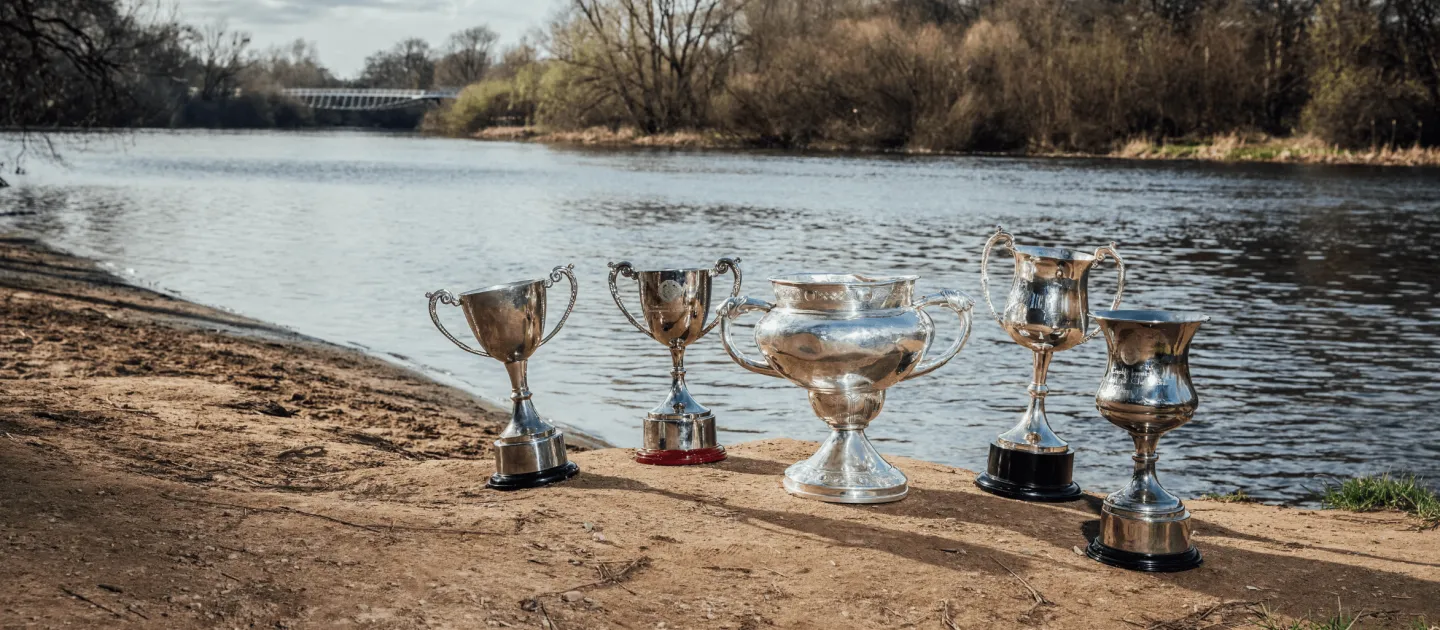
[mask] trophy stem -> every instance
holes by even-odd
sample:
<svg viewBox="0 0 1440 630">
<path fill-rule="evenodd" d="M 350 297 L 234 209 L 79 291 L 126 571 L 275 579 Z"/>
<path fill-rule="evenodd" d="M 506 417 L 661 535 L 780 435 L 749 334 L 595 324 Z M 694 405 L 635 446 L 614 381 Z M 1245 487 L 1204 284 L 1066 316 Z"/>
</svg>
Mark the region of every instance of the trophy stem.
<svg viewBox="0 0 1440 630">
<path fill-rule="evenodd" d="M 1054 350 L 1046 345 L 1034 351 L 1032 382 L 1027 389 L 1030 397 L 1029 403 L 1018 424 L 1000 435 L 990 446 L 986 472 L 978 476 L 975 482 L 982 490 L 1004 497 L 1028 501 L 1057 502 L 1070 501 L 1081 497 L 1081 489 L 1072 479 L 1074 453 L 1065 442 L 1055 435 L 1048 422 L 1044 404 L 1048 389 L 1046 381 Z"/>
<path fill-rule="evenodd" d="M 726 457 L 725 449 L 717 443 L 714 414 L 693 399 L 688 390 L 685 378 L 684 355 L 686 348 L 681 342 L 674 342 L 669 347 L 672 358 L 671 385 L 669 394 L 664 402 L 649 413 L 643 423 L 643 444 L 634 457 L 638 463 L 657 465 L 686 465 L 710 463 L 722 460 Z"/>
<path fill-rule="evenodd" d="M 486 486 L 500 491 L 534 487 L 565 480 L 578 473 L 578 466 L 567 459 L 563 432 L 541 418 L 533 406 L 527 380 L 527 360 L 504 363 L 512 386 L 511 400 L 513 404 L 511 420 L 494 443 L 495 450 L 496 472 L 490 479 Z"/>
</svg>

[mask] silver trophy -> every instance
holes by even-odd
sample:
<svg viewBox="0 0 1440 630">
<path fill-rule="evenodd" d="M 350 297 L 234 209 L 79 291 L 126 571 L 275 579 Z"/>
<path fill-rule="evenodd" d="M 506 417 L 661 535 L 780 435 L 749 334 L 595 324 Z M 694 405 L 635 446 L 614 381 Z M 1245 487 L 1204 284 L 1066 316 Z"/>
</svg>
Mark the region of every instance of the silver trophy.
<svg viewBox="0 0 1440 630">
<path fill-rule="evenodd" d="M 793 495 L 835 503 L 881 503 L 901 500 L 908 492 L 907 476 L 884 460 L 865 436 L 864 429 L 881 412 L 887 387 L 935 370 L 950 361 L 963 347 L 970 333 L 973 301 L 961 292 L 947 290 L 912 300 L 915 276 L 872 277 L 854 274 L 800 273 L 770 278 L 776 299 L 774 304 L 746 297 L 731 298 L 721 309 L 722 342 L 734 361 L 750 371 L 787 380 L 806 389 L 814 412 L 832 428 L 832 433 L 813 456 L 786 469 L 782 486 Z M 924 308 L 941 306 L 957 313 L 963 327 L 954 343 L 938 356 L 928 359 L 936 327 Z M 756 324 L 753 337 L 765 362 L 749 359 L 736 346 L 731 334 L 732 320 L 757 309 L 766 313 Z"/>
<path fill-rule="evenodd" d="M 722 258 L 711 268 L 667 269 L 637 272 L 629 262 L 610 263 L 609 288 L 616 304 L 629 322 L 642 332 L 669 348 L 672 360 L 670 393 L 661 404 L 649 412 L 643 423 L 643 447 L 636 452 L 635 460 L 640 463 L 658 465 L 686 465 L 716 462 L 725 459 L 725 449 L 717 443 L 714 413 L 694 400 L 688 391 L 685 378 L 684 355 L 687 346 L 710 332 L 720 318 L 704 323 L 710 310 L 711 277 L 729 271 L 735 277 L 730 297 L 738 296 L 742 280 L 739 258 Z M 621 275 L 638 281 L 641 313 L 648 327 L 640 323 L 625 306 L 616 283 Z"/>
<path fill-rule="evenodd" d="M 547 279 L 527 280 L 464 292 L 457 297 L 445 289 L 428 294 L 430 315 L 435 325 L 446 338 L 467 352 L 501 360 L 511 380 L 513 408 L 511 420 L 494 443 L 496 471 L 487 484 L 491 488 L 506 490 L 534 487 L 568 479 L 578 472 L 578 466 L 567 458 L 563 431 L 542 419 L 534 409 L 527 383 L 527 361 L 535 351 L 559 332 L 575 305 L 578 287 L 571 266 L 556 266 Z M 436 308 L 438 302 L 461 307 L 470 328 L 483 350 L 473 349 L 449 333 L 440 321 Z M 546 313 L 546 290 L 564 276 L 570 282 L 570 302 L 554 329 L 542 337 Z"/>
<path fill-rule="evenodd" d="M 1108 344 L 1108 367 L 1096 394 L 1096 405 L 1103 418 L 1130 433 L 1135 445 L 1133 477 L 1125 488 L 1108 496 L 1102 506 L 1100 534 L 1086 549 L 1089 556 L 1105 564 L 1133 570 L 1158 572 L 1179 571 L 1199 566 L 1203 559 L 1191 542 L 1190 515 L 1182 502 L 1159 484 L 1155 471 L 1157 443 L 1163 434 L 1190 421 L 1199 403 L 1189 375 L 1188 348 L 1196 332 L 1210 317 L 1190 312 L 1109 310 L 1094 313 Z"/>
<path fill-rule="evenodd" d="M 1113 244 L 1096 249 L 1093 255 L 1066 249 L 1015 245 L 1012 235 L 997 226 L 997 232 L 987 241 L 981 261 L 981 285 L 993 317 L 1014 341 L 1034 352 L 1033 377 L 1028 389 L 1030 402 L 1016 426 L 999 435 L 990 447 L 987 470 L 976 479 L 977 486 L 998 496 L 1031 501 L 1069 501 L 1080 497 L 1082 491 L 1072 480 L 1074 452 L 1052 430 L 1045 415 L 1046 379 L 1053 354 L 1091 340 L 1099 331 L 1087 331 L 1089 323 L 1087 285 L 1089 272 L 1108 255 L 1116 260 L 1119 275 L 1116 294 L 1111 309 L 1119 307 L 1125 284 L 1125 266 Z M 1014 279 L 1002 312 L 996 311 L 989 292 L 988 260 L 993 249 L 1002 242 L 1015 254 Z"/>
</svg>

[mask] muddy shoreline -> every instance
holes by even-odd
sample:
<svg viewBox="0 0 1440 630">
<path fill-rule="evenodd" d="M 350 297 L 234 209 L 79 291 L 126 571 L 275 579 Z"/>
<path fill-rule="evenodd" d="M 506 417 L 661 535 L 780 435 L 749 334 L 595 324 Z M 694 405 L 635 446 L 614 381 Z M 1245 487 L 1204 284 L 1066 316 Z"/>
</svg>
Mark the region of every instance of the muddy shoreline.
<svg viewBox="0 0 1440 630">
<path fill-rule="evenodd" d="M 1252 626 L 1266 615 L 1318 618 L 1363 615 L 1356 628 L 1413 628 L 1440 622 L 1440 531 L 1419 531 L 1414 520 L 1396 513 L 1358 514 L 1190 499 L 1205 566 L 1182 574 L 1144 575 L 1103 567 L 1077 553 L 1095 527 L 1100 497 L 1051 506 L 1006 501 L 975 490 L 971 471 L 896 457 L 915 487 L 909 499 L 881 506 L 838 506 L 791 498 L 778 487 L 783 467 L 813 451 L 814 443 L 775 439 L 733 445 L 725 463 L 685 468 L 637 466 L 629 449 L 575 450 L 583 474 L 559 486 L 511 493 L 486 490 L 491 442 L 506 414 L 491 405 L 381 360 L 125 284 L 80 260 L 15 236 L 0 241 L 0 558 L 0 627 L 300 628 L 317 627 L 712 628 L 1215 628 Z"/>
</svg>

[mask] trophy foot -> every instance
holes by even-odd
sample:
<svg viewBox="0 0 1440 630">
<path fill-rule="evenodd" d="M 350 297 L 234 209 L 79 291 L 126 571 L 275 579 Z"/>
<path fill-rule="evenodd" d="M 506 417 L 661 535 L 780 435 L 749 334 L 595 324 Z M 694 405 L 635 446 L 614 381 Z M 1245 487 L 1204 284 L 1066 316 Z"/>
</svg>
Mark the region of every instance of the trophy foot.
<svg viewBox="0 0 1440 630">
<path fill-rule="evenodd" d="M 1086 550 L 1086 555 L 1103 564 L 1129 570 L 1148 572 L 1177 572 L 1192 569 L 1202 565 L 1203 557 L 1194 546 L 1183 552 L 1166 554 L 1151 554 L 1130 552 L 1107 546 L 1097 539 L 1091 541 Z"/>
<path fill-rule="evenodd" d="M 902 500 L 908 493 L 908 480 L 902 472 L 884 460 L 865 436 L 862 430 L 834 430 L 827 440 L 811 458 L 792 465 L 785 471 L 782 485 L 790 494 L 804 498 L 835 503 L 860 504 L 886 503 Z"/>
<path fill-rule="evenodd" d="M 650 465 L 675 466 L 707 464 L 722 461 L 727 457 L 723 445 L 710 448 L 683 450 L 666 450 L 638 449 L 634 459 L 638 463 Z"/>
<path fill-rule="evenodd" d="M 1057 453 L 1036 453 L 1006 449 L 991 443 L 987 471 L 978 476 L 974 483 L 981 489 L 1001 497 L 1032 502 L 1065 502 L 1075 500 L 1082 496 L 1081 488 L 1072 481 L 1074 450 Z"/>
<path fill-rule="evenodd" d="M 714 414 L 701 407 L 702 413 L 665 413 L 653 410 L 643 422 L 643 447 L 636 452 L 635 461 L 642 464 L 655 465 L 691 465 L 711 463 L 723 460 L 726 456 L 725 449 L 717 443 Z"/>
<path fill-rule="evenodd" d="M 579 473 L 578 463 L 568 462 L 563 465 L 536 472 L 515 474 L 504 474 L 496 473 L 490 477 L 486 485 L 489 488 L 502 491 L 508 491 L 545 486 L 569 479 Z"/>
</svg>

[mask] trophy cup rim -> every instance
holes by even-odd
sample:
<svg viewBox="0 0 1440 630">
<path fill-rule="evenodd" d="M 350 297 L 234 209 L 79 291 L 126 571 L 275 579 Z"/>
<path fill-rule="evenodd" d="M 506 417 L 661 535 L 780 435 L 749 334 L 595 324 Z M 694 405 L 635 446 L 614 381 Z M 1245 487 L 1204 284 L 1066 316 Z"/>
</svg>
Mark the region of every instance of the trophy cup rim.
<svg viewBox="0 0 1440 630">
<path fill-rule="evenodd" d="M 1090 314 L 1096 319 L 1111 322 L 1126 322 L 1159 324 L 1166 323 L 1180 324 L 1203 323 L 1210 321 L 1210 316 L 1196 311 L 1143 310 L 1121 309 L 1123 310 L 1096 310 Z"/>
<path fill-rule="evenodd" d="M 847 272 L 794 272 L 768 277 L 771 284 L 790 286 L 823 285 L 838 285 L 854 287 L 867 287 L 891 285 L 904 282 L 913 282 L 919 279 L 919 275 L 875 275 Z"/>
<path fill-rule="evenodd" d="M 695 272 L 707 272 L 712 271 L 712 267 L 694 267 L 668 266 L 656 268 L 641 268 L 632 266 L 633 272 L 637 274 L 642 273 L 686 272 L 684 273 Z"/>
<path fill-rule="evenodd" d="M 1019 253 L 1034 257 L 1081 262 L 1087 262 L 1095 260 L 1095 256 L 1091 253 L 1060 247 L 1052 247 L 1025 245 L 1016 245 L 1010 248 Z"/>
<path fill-rule="evenodd" d="M 530 279 L 498 284 L 466 291 L 459 294 L 461 297 L 466 296 L 476 295 L 489 292 L 511 289 L 522 286 L 537 283 L 543 283 L 547 280 L 543 278 Z"/>
</svg>

